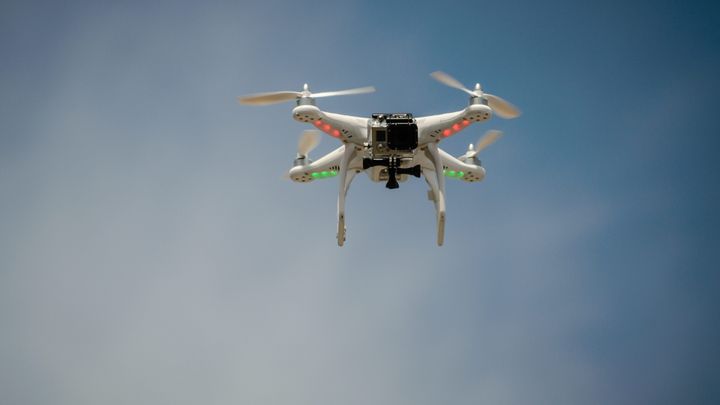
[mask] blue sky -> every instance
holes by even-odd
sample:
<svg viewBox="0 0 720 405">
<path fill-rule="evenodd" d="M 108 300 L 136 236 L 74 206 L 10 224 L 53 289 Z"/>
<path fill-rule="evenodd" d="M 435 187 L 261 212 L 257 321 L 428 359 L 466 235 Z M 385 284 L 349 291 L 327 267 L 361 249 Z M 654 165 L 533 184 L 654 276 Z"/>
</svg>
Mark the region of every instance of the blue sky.
<svg viewBox="0 0 720 405">
<path fill-rule="evenodd" d="M 388 404 L 484 403 L 500 404 L 715 403 L 720 399 L 716 375 L 718 330 L 718 123 L 720 16 L 716 4 L 662 1 L 590 2 L 560 0 L 541 2 L 240 2 L 4 2 L 0 16 L 0 317 L 0 402 L 31 404 L 139 403 Z M 434 213 L 421 181 L 407 182 L 394 192 L 359 176 L 348 195 L 348 243 L 340 250 L 334 240 L 337 184 L 330 180 L 302 186 L 281 179 L 293 160 L 297 137 L 305 127 L 290 118 L 290 104 L 258 108 L 237 105 L 236 95 L 264 91 L 300 89 L 306 81 L 316 91 L 375 85 L 375 94 L 321 100 L 323 109 L 357 115 L 390 110 L 430 115 L 463 108 L 466 96 L 431 80 L 429 72 L 443 69 L 468 85 L 480 81 L 486 90 L 518 104 L 524 115 L 510 122 L 497 119 L 443 142 L 443 148 L 458 156 L 488 128 L 502 129 L 506 136 L 480 155 L 489 174 L 480 185 L 448 181 L 448 221 L 444 248 L 434 245 Z M 324 138 L 314 157 L 337 146 Z"/>
</svg>

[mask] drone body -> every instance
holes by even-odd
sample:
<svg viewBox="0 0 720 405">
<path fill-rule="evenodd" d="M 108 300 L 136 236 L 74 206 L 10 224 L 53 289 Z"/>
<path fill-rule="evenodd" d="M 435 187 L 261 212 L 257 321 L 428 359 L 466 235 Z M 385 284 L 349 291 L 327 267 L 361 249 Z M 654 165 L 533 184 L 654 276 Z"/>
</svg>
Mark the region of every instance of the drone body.
<svg viewBox="0 0 720 405">
<path fill-rule="evenodd" d="M 474 145 L 470 145 L 466 153 L 456 158 L 439 148 L 438 143 L 475 123 L 480 123 L 491 119 L 494 113 L 504 118 L 516 118 L 520 113 L 513 105 L 498 97 L 482 92 L 479 84 L 472 90 L 467 89 L 455 79 L 441 72 L 436 72 L 431 75 L 444 84 L 464 91 L 470 95 L 468 106 L 461 111 L 416 118 L 408 113 L 378 113 L 368 117 L 358 117 L 321 111 L 315 104 L 315 98 L 339 95 L 359 94 L 375 91 L 372 87 L 312 94 L 306 84 L 302 92 L 281 92 L 265 93 L 238 98 L 242 104 L 264 105 L 296 99 L 296 105 L 291 114 L 295 120 L 315 126 L 318 130 L 305 131 L 299 141 L 297 158 L 289 172 L 289 178 L 295 182 L 306 183 L 331 177 L 339 177 L 337 243 L 342 247 L 346 238 L 345 215 L 345 199 L 351 182 L 358 173 L 365 172 L 373 182 L 385 182 L 387 188 L 394 189 L 411 176 L 424 178 L 429 187 L 428 197 L 434 204 L 436 212 L 438 246 L 443 245 L 445 218 L 445 177 L 455 178 L 467 182 L 479 182 L 485 177 L 485 170 L 476 156 L 478 152 L 491 144 L 502 134 L 498 131 L 490 131 Z M 320 131 L 343 142 L 341 146 L 315 161 L 308 159 L 308 153 L 319 143 Z"/>
</svg>

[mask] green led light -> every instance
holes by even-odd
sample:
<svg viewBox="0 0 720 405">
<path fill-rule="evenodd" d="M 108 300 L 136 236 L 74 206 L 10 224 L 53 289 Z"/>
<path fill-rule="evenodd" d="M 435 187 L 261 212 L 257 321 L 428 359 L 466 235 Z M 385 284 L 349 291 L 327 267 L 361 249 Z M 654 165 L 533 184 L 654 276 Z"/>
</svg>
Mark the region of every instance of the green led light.
<svg viewBox="0 0 720 405">
<path fill-rule="evenodd" d="M 462 171 L 457 171 L 445 169 L 444 168 L 443 172 L 445 176 L 455 178 L 460 178 L 464 177 L 465 173 Z"/>
<path fill-rule="evenodd" d="M 335 170 L 332 170 L 328 171 L 314 172 L 310 174 L 312 178 L 316 179 L 320 179 L 332 177 L 334 177 L 339 173 Z"/>
</svg>

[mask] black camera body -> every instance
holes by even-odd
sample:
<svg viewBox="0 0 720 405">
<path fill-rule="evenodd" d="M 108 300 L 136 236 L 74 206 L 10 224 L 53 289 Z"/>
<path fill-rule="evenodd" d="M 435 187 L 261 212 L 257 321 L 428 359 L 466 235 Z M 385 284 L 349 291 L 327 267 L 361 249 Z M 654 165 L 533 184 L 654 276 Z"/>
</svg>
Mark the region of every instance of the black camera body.
<svg viewBox="0 0 720 405">
<path fill-rule="evenodd" d="M 363 170 L 374 168 L 371 177 L 377 181 L 387 180 L 386 188 L 395 189 L 399 187 L 398 181 L 404 181 L 410 175 L 420 178 L 421 172 L 420 164 L 412 167 L 406 167 L 412 160 L 414 152 L 418 145 L 418 127 L 411 113 L 377 113 L 372 115 L 369 124 L 369 140 L 368 147 L 371 153 L 363 159 Z"/>
<path fill-rule="evenodd" d="M 370 146 L 373 159 L 392 157 L 400 158 L 405 157 L 411 157 L 418 144 L 418 127 L 411 113 L 377 113 L 371 115 L 370 126 Z"/>
</svg>

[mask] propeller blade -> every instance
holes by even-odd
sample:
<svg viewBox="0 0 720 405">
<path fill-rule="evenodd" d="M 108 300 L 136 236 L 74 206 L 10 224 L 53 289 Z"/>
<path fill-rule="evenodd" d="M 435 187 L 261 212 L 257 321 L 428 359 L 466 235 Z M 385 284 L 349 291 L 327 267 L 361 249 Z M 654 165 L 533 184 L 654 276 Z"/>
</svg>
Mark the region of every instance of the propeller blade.
<svg viewBox="0 0 720 405">
<path fill-rule="evenodd" d="M 313 98 L 318 98 L 334 96 L 363 94 L 375 92 L 377 90 L 372 86 L 363 87 L 345 90 L 315 93 L 310 96 Z"/>
<path fill-rule="evenodd" d="M 485 93 L 484 96 L 488 101 L 488 105 L 493 111 L 495 113 L 502 118 L 509 119 L 516 118 L 521 114 L 518 108 L 513 105 L 505 100 L 497 96 L 491 94 Z"/>
<path fill-rule="evenodd" d="M 308 153 L 314 149 L 319 143 L 321 138 L 320 131 L 314 130 L 304 130 L 298 142 L 298 155 L 303 157 L 307 157 Z"/>
<path fill-rule="evenodd" d="M 473 153 L 470 157 L 474 157 L 476 155 L 481 151 L 491 145 L 501 137 L 503 133 L 498 130 L 488 130 L 483 137 L 478 140 L 475 146 Z"/>
<path fill-rule="evenodd" d="M 279 103 L 292 100 L 303 95 L 301 94 L 303 93 L 291 91 L 279 91 L 275 92 L 259 93 L 246 96 L 238 97 L 239 103 L 249 105 L 267 105 Z"/>
<path fill-rule="evenodd" d="M 505 100 L 497 96 L 483 92 L 479 84 L 476 85 L 474 91 L 468 89 L 459 81 L 446 73 L 439 71 L 431 73 L 431 76 L 438 81 L 450 87 L 463 91 L 469 95 L 486 99 L 490 108 L 492 108 L 495 113 L 502 118 L 509 119 L 518 117 L 521 114 L 518 108 Z"/>
<path fill-rule="evenodd" d="M 460 82 L 456 79 L 449 75 L 441 71 L 437 71 L 430 74 L 432 77 L 441 83 L 453 88 L 458 89 L 467 93 L 472 96 L 476 95 L 474 92 L 468 89 Z"/>
</svg>

